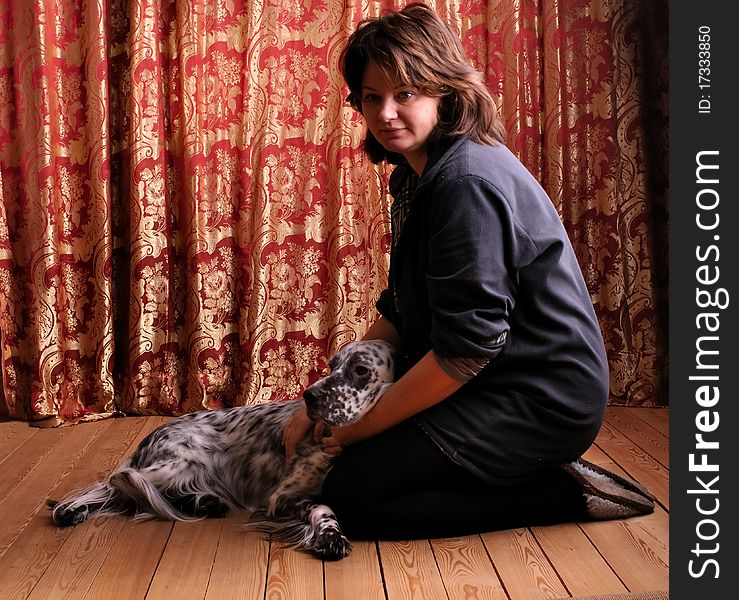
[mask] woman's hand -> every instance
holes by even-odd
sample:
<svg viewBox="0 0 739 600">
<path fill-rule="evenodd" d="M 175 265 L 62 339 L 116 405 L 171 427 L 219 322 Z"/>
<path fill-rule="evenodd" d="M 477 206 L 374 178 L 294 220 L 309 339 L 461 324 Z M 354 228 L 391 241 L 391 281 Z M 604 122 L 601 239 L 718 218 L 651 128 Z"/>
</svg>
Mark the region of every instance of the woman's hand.
<svg viewBox="0 0 739 600">
<path fill-rule="evenodd" d="M 324 449 L 328 454 L 337 455 L 341 453 L 346 447 L 360 440 L 361 438 L 353 424 L 339 427 L 331 427 L 326 434 L 319 439 Z"/>
<path fill-rule="evenodd" d="M 313 437 L 316 442 L 324 431 L 324 427 L 322 423 L 315 423 L 308 418 L 307 413 L 307 408 L 302 400 L 294 400 L 301 403 L 300 407 L 288 422 L 283 433 L 282 441 L 288 462 L 295 453 L 297 445 L 307 436 L 309 431 L 313 429 Z"/>
<path fill-rule="evenodd" d="M 315 423 L 308 418 L 305 404 L 301 403 L 300 407 L 288 422 L 283 433 L 282 443 L 285 448 L 286 457 L 288 461 L 294 456 L 298 444 L 313 430 L 313 438 L 316 442 L 320 441 L 327 453 L 334 455 L 340 454 L 344 448 L 354 442 L 359 441 L 360 437 L 351 424 L 340 427 L 327 428 L 322 422 Z"/>
</svg>

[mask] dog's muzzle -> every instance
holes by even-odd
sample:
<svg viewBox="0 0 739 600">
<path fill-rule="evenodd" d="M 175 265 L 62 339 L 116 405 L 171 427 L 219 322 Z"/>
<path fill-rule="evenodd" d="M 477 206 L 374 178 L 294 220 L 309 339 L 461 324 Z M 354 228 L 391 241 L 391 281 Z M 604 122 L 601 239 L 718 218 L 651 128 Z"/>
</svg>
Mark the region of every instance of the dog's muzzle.
<svg viewBox="0 0 739 600">
<path fill-rule="evenodd" d="M 319 406 L 319 395 L 315 391 L 308 387 L 303 394 L 303 400 L 306 406 L 308 416 L 312 421 L 316 422 L 321 420 L 321 416 L 318 412 Z"/>
</svg>

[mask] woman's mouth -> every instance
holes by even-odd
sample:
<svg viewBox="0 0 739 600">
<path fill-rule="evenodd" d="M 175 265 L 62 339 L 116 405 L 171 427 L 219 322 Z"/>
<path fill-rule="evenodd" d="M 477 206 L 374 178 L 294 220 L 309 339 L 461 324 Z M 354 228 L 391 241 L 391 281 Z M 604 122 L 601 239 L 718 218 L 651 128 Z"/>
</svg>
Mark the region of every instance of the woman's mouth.
<svg viewBox="0 0 739 600">
<path fill-rule="evenodd" d="M 403 128 L 386 128 L 380 130 L 380 134 L 384 137 L 388 139 L 394 139 L 400 136 L 406 130 Z"/>
</svg>

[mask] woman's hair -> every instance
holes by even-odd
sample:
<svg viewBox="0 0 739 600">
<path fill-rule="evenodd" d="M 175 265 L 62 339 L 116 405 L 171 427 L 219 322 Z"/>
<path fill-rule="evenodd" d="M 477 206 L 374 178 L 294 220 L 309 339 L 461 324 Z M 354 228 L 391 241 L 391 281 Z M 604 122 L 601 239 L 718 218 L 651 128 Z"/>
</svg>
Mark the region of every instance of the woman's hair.
<svg viewBox="0 0 739 600">
<path fill-rule="evenodd" d="M 340 59 L 342 73 L 350 92 L 347 99 L 353 108 L 361 113 L 362 83 L 366 67 L 371 64 L 377 67 L 390 79 L 397 78 L 405 85 L 412 86 L 425 95 L 439 98 L 439 120 L 430 143 L 467 136 L 479 143 L 491 145 L 505 141 L 505 132 L 494 101 L 481 76 L 469 62 L 459 38 L 430 8 L 421 3 L 411 3 L 401 10 L 361 21 L 350 37 Z M 398 162 L 399 156 L 387 152 L 368 130 L 364 145 L 370 159 L 377 164 L 386 158 L 389 162 Z"/>
</svg>

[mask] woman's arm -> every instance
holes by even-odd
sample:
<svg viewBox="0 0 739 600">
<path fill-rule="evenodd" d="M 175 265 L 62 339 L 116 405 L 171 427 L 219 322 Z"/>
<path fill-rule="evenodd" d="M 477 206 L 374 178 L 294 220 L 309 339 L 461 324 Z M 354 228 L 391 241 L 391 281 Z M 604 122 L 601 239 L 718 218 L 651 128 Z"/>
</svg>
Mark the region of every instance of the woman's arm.
<svg viewBox="0 0 739 600">
<path fill-rule="evenodd" d="M 400 337 L 394 325 L 389 320 L 382 316 L 380 316 L 378 320 L 372 325 L 362 339 L 365 340 L 371 340 L 378 339 L 383 340 L 398 348 L 400 345 Z"/>
<path fill-rule="evenodd" d="M 373 436 L 387 429 L 442 401 L 464 384 L 449 376 L 440 365 L 433 352 L 429 351 L 426 355 L 392 386 L 388 389 L 378 402 L 359 422 L 345 426 L 332 428 L 330 435 L 321 439 L 326 451 L 337 455 L 346 446 Z"/>
</svg>

